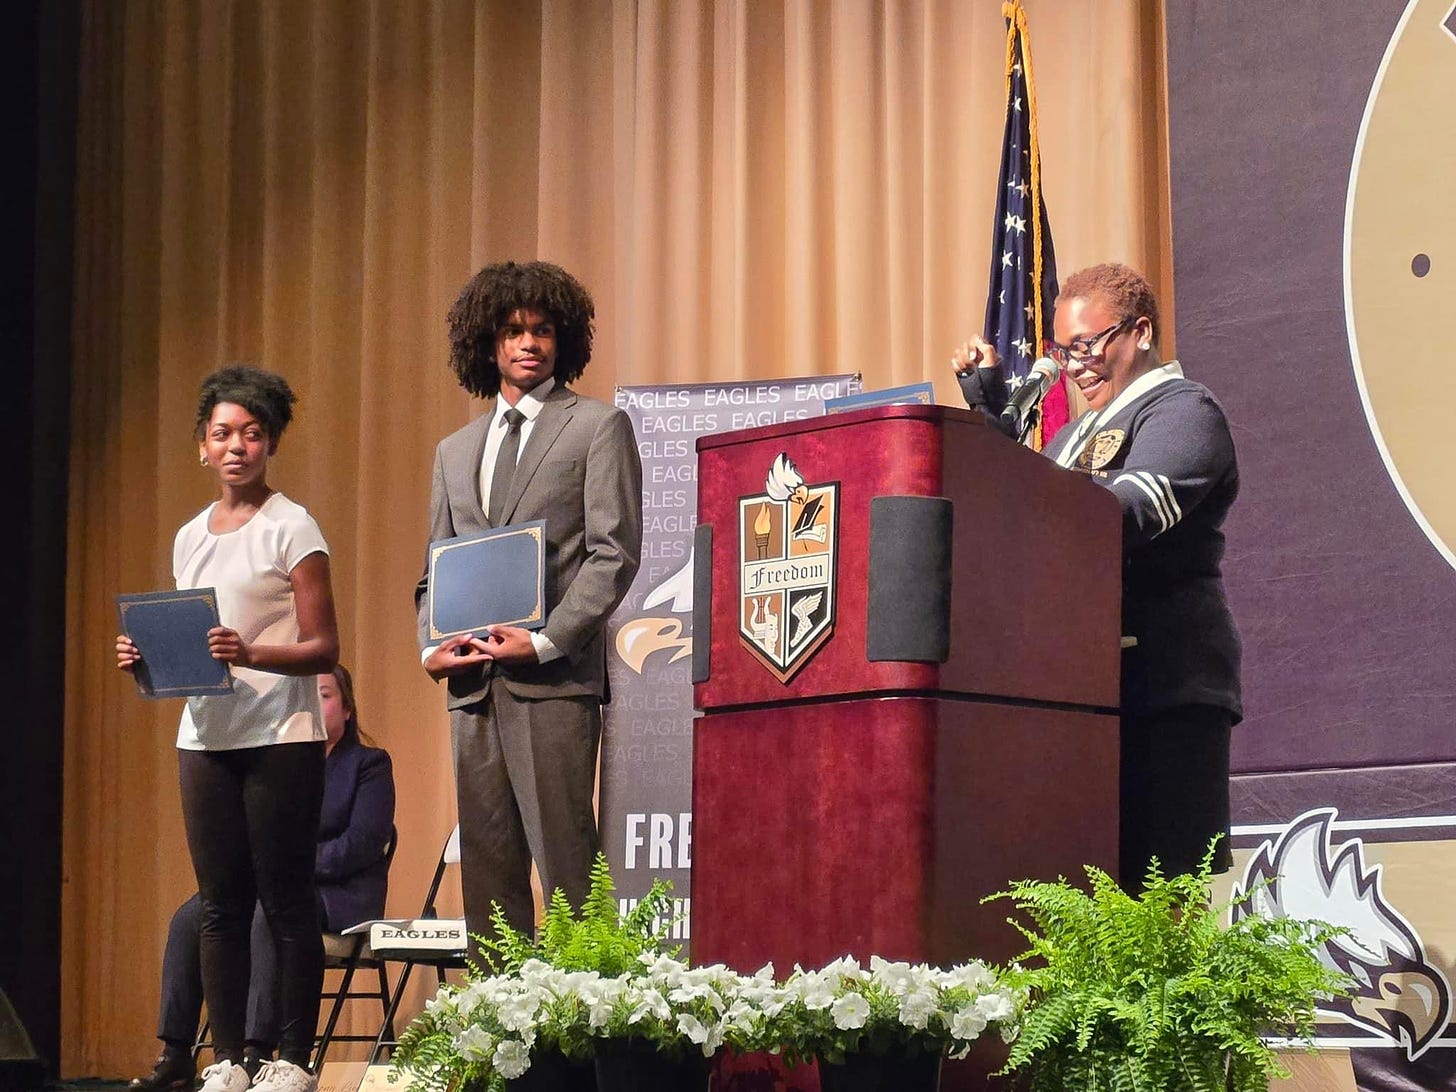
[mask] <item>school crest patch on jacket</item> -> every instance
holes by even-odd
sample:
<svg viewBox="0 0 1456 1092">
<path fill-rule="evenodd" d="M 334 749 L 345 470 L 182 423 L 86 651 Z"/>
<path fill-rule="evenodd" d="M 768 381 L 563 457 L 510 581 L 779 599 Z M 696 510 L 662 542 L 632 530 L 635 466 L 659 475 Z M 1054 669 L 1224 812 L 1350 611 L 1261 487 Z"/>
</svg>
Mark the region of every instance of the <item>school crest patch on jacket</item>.
<svg viewBox="0 0 1456 1092">
<path fill-rule="evenodd" d="M 1125 430 L 1117 428 L 1100 430 L 1088 442 L 1074 464 L 1078 469 L 1095 470 L 1104 468 L 1113 460 L 1124 444 L 1126 437 Z"/>
</svg>

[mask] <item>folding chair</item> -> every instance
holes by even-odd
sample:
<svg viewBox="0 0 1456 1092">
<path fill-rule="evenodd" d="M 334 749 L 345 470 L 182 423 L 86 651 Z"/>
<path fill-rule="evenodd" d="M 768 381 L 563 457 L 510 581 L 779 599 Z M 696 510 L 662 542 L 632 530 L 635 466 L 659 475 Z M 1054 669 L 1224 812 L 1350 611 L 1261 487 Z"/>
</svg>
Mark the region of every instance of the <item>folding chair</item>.
<svg viewBox="0 0 1456 1092">
<path fill-rule="evenodd" d="M 414 966 L 434 966 L 439 984 L 446 983 L 446 970 L 463 970 L 467 967 L 468 944 L 463 919 L 439 919 L 435 904 L 447 868 L 460 864 L 460 833 L 458 823 L 443 846 L 428 892 L 418 918 L 408 922 L 386 921 L 371 923 L 370 940 L 373 957 L 383 962 L 395 962 L 402 965 L 384 1019 L 370 1055 L 369 1064 L 377 1064 L 383 1051 L 398 1046 L 394 1023 Z M 410 933 L 449 933 L 450 939 L 440 946 L 438 941 L 424 942 L 410 939 Z"/>
<path fill-rule="evenodd" d="M 338 1034 L 336 1028 L 345 1003 L 354 1000 L 377 1000 L 387 1022 L 389 1018 L 390 990 L 383 960 L 375 956 L 368 943 L 368 936 L 366 932 L 343 933 L 324 932 L 323 937 L 325 970 L 341 970 L 343 974 L 337 988 L 331 991 L 325 984 L 321 1000 L 331 1002 L 324 1028 L 316 1040 L 312 1068 L 315 1073 L 320 1072 L 329 1046 L 334 1042 L 350 1042 L 373 1043 L 378 1036 L 354 1033 Z M 377 971 L 377 985 L 354 988 L 354 977 L 359 969 Z M 398 831 L 392 827 L 390 840 L 385 851 L 386 861 L 391 864 L 397 847 Z"/>
</svg>

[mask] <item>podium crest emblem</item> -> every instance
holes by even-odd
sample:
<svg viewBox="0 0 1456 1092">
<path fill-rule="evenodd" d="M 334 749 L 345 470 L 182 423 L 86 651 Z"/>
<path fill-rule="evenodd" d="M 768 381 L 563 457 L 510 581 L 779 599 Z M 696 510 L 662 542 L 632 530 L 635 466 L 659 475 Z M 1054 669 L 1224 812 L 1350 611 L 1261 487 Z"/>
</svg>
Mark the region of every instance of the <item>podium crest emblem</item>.
<svg viewBox="0 0 1456 1092">
<path fill-rule="evenodd" d="M 743 645 L 783 683 L 788 683 L 833 634 L 837 605 L 838 512 L 839 482 L 808 484 L 785 452 L 778 454 L 767 474 L 763 493 L 739 497 L 739 558 L 740 562 L 739 631 Z"/>
</svg>

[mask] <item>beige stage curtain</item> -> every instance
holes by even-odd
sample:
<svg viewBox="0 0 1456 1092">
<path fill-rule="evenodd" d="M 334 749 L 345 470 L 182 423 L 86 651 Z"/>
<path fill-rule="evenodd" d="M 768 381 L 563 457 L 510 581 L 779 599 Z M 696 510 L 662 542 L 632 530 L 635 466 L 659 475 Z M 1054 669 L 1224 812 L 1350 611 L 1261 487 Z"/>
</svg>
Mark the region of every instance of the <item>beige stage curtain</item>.
<svg viewBox="0 0 1456 1092">
<path fill-rule="evenodd" d="M 435 441 L 477 412 L 447 371 L 444 313 L 463 281 L 486 260 L 541 257 L 561 262 L 594 289 L 599 312 L 597 352 L 579 388 L 606 399 L 615 385 L 861 372 L 870 388 L 933 378 L 942 402 L 959 404 L 946 364 L 953 345 L 981 324 L 1003 107 L 1003 25 L 997 0 L 782 2 L 775 0 L 547 0 L 524 2 L 95 0 L 85 5 L 80 97 L 76 327 L 69 554 L 62 1073 L 136 1073 L 152 1056 L 160 958 L 169 913 L 193 889 L 175 787 L 176 702 L 145 703 L 111 664 L 115 593 L 169 586 L 172 533 L 214 495 L 190 438 L 198 379 L 228 361 L 253 360 L 289 376 L 302 402 L 274 466 L 273 483 L 313 511 L 330 542 L 346 662 L 356 671 L 363 726 L 395 756 L 401 843 L 391 883 L 390 913 L 415 911 L 454 810 L 444 702 L 417 665 L 411 595 L 423 556 L 430 458 Z M 1156 0 L 1029 0 L 1047 197 L 1061 268 L 1126 259 L 1168 286 L 1160 12 Z"/>
</svg>

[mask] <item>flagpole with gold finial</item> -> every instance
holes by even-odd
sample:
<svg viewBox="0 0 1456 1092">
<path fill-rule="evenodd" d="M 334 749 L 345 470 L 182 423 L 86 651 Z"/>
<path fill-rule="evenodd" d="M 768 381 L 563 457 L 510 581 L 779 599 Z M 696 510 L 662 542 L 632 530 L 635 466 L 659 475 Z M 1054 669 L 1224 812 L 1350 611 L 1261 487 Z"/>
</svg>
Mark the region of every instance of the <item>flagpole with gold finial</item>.
<svg viewBox="0 0 1456 1092">
<path fill-rule="evenodd" d="M 1017 58 L 1017 40 L 1020 35 L 1020 53 L 1027 96 L 1027 101 L 1032 205 L 1030 218 L 1033 235 L 1033 299 L 1036 354 L 1040 354 L 1045 343 L 1042 285 L 1043 259 L 1042 252 L 1040 166 L 1036 102 L 1026 16 L 1021 0 L 1008 0 L 1002 5 L 1003 16 L 1007 21 L 1006 58 L 1006 82 L 1008 99 L 1011 93 L 1013 67 Z M 1042 424 L 1039 416 L 1031 440 L 1032 446 L 1039 451 L 1042 446 Z"/>
</svg>

